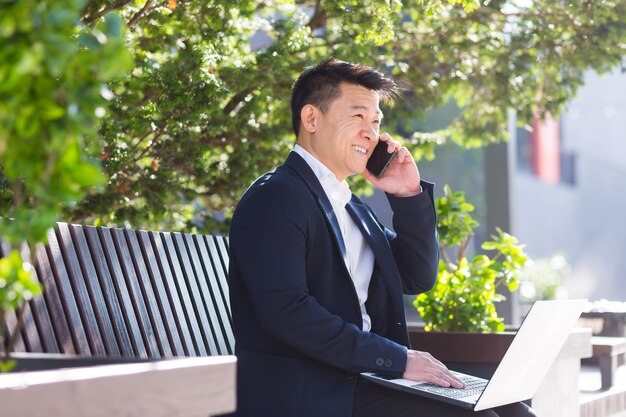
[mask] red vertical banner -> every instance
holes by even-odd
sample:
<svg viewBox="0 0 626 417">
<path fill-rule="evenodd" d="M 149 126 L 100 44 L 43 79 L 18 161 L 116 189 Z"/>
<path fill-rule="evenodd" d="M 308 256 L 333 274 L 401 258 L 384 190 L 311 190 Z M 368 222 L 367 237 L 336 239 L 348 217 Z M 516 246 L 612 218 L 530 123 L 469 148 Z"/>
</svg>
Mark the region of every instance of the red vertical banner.
<svg viewBox="0 0 626 417">
<path fill-rule="evenodd" d="M 533 124 L 532 142 L 533 156 L 533 167 L 535 175 L 542 180 L 551 183 L 558 183 L 560 180 L 560 128 L 558 120 L 555 120 L 551 115 L 547 115 L 546 120 L 536 120 Z"/>
</svg>

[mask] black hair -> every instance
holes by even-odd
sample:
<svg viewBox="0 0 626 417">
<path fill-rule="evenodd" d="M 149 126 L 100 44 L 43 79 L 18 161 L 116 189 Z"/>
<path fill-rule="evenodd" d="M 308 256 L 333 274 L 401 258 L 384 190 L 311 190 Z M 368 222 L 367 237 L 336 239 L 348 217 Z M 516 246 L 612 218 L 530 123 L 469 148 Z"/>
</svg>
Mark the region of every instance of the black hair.
<svg viewBox="0 0 626 417">
<path fill-rule="evenodd" d="M 325 113 L 330 105 L 340 94 L 340 82 L 363 86 L 378 93 L 384 102 L 392 102 L 394 97 L 400 93 L 400 87 L 394 81 L 372 68 L 359 64 L 351 63 L 332 58 L 314 66 L 308 67 L 303 71 L 293 85 L 291 99 L 292 124 L 295 135 L 298 136 L 301 119 L 300 114 L 303 107 L 307 104 L 311 104 L 318 108 Z"/>
</svg>

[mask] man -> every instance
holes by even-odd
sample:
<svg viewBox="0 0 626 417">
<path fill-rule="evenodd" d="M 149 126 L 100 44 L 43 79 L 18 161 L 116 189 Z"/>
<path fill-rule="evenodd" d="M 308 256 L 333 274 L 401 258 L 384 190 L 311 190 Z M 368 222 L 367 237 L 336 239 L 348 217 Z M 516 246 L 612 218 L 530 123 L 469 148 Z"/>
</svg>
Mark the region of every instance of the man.
<svg viewBox="0 0 626 417">
<path fill-rule="evenodd" d="M 246 192 L 235 211 L 230 233 L 230 292 L 238 365 L 238 415 L 276 417 L 329 416 L 423 416 L 466 415 L 464 410 L 378 387 L 357 377 L 361 371 L 373 371 L 416 380 L 424 380 L 446 387 L 463 388 L 463 384 L 429 353 L 410 350 L 401 293 L 415 294 L 430 289 L 437 278 L 438 250 L 432 184 L 422 181 L 410 152 L 387 134 L 380 135 L 381 112 L 378 100 L 391 101 L 398 90 L 396 83 L 370 68 L 336 60 L 330 60 L 304 70 L 294 85 L 291 100 L 293 126 L 297 139 L 295 147 L 283 165 L 259 178 Z M 384 229 L 370 209 L 349 191 L 345 178 L 358 173 L 386 193 L 394 215 L 394 233 Z M 397 156 L 382 177 L 376 178 L 366 168 L 367 161 L 379 140 L 386 142 L 389 153 L 397 150 Z M 481 415 L 497 416 L 492 411 Z"/>
</svg>

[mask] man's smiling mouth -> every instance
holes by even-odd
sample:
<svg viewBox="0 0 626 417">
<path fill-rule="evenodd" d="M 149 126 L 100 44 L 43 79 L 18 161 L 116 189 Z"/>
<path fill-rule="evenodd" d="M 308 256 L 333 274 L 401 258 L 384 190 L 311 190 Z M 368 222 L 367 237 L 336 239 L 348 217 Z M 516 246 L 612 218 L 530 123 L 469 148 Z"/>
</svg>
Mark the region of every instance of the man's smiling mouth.
<svg viewBox="0 0 626 417">
<path fill-rule="evenodd" d="M 360 146 L 356 145 L 352 145 L 352 149 L 357 151 L 358 152 L 365 154 L 367 154 L 367 149 L 364 148 Z"/>
</svg>

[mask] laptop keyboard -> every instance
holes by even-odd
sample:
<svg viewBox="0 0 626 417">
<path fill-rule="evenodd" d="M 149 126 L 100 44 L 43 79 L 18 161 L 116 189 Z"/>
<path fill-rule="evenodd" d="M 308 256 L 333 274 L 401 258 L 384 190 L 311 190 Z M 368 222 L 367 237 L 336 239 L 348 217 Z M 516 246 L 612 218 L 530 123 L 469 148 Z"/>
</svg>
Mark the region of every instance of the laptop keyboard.
<svg viewBox="0 0 626 417">
<path fill-rule="evenodd" d="M 463 398 L 479 394 L 483 391 L 489 380 L 487 380 L 457 373 L 456 375 L 466 384 L 466 389 L 448 388 L 443 387 L 430 383 L 419 383 L 412 386 L 411 387 L 416 389 L 441 395 L 451 398 Z"/>
</svg>

